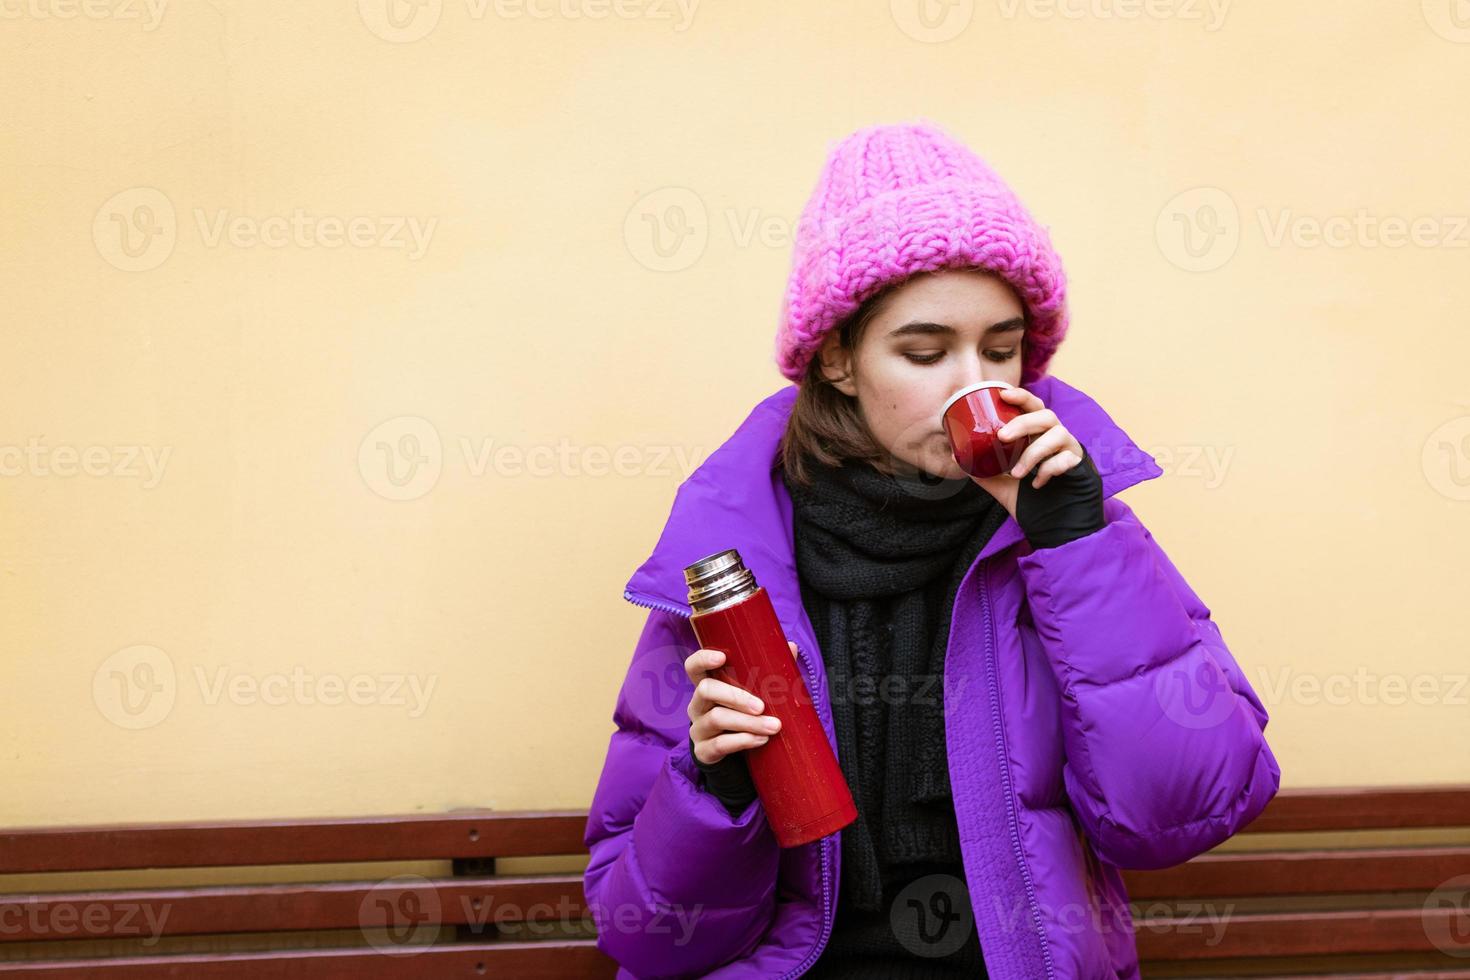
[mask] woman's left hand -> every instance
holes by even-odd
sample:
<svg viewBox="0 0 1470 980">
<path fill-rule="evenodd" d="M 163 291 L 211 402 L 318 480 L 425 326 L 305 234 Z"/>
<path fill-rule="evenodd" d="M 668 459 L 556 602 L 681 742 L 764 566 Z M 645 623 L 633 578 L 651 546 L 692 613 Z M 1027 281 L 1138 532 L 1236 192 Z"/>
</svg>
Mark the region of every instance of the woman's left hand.
<svg viewBox="0 0 1470 980">
<path fill-rule="evenodd" d="M 999 396 L 1007 402 L 1019 408 L 1023 413 L 997 431 L 1003 443 L 1010 444 L 1028 435 L 1034 436 L 1013 470 L 994 477 L 971 477 L 974 481 L 994 497 L 1015 517 L 1021 478 L 1040 464 L 1034 479 L 1034 487 L 1039 490 L 1049 481 L 1079 465 L 1085 453 L 1080 443 L 1038 396 L 1020 387 L 1001 389 Z"/>
</svg>

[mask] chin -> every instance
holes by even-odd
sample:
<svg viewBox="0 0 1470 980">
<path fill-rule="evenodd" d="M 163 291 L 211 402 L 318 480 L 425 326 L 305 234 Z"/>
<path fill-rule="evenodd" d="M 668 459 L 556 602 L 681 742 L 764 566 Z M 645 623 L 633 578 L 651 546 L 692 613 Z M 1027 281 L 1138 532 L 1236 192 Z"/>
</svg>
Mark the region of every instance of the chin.
<svg viewBox="0 0 1470 980">
<path fill-rule="evenodd" d="M 968 478 L 970 475 L 963 470 L 950 452 L 949 452 L 947 439 L 941 450 L 937 449 L 924 452 L 920 459 L 905 459 L 904 463 L 933 477 L 945 480 Z"/>
<path fill-rule="evenodd" d="M 926 471 L 932 475 L 947 480 L 951 480 L 969 478 L 969 474 L 960 467 L 951 457 L 947 463 L 939 467 L 926 467 Z"/>
</svg>

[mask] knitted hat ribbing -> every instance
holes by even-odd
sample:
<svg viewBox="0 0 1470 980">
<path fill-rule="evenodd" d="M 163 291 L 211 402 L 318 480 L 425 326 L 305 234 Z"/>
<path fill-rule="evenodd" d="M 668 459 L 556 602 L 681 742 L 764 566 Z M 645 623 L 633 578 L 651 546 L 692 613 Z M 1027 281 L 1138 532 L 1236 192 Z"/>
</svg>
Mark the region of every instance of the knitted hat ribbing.
<svg viewBox="0 0 1470 980">
<path fill-rule="evenodd" d="M 998 274 L 1013 287 L 1028 312 L 1022 386 L 1040 379 L 1066 332 L 1065 274 L 1045 227 L 1035 221 L 1006 184 L 979 156 L 932 122 L 922 119 L 912 122 L 871 126 L 858 130 L 829 147 L 827 162 L 799 220 L 776 345 L 776 360 L 782 374 L 798 384 L 825 337 L 875 291 L 918 273 L 945 268 L 982 268 Z"/>
</svg>

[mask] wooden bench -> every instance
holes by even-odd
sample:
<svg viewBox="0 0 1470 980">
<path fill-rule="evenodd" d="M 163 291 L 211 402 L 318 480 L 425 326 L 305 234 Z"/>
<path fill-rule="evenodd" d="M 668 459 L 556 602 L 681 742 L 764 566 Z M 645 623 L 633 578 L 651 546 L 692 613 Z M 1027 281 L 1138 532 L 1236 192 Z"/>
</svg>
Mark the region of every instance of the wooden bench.
<svg viewBox="0 0 1470 980">
<path fill-rule="evenodd" d="M 0 874 L 49 877 L 64 882 L 0 896 L 0 975 L 33 974 L 48 978 L 361 978 L 365 980 L 435 976 L 542 978 L 615 976 L 616 966 L 598 950 L 581 887 L 585 812 L 469 812 L 433 816 L 36 829 L 0 832 Z M 1457 885 L 1470 886 L 1470 787 L 1282 791 L 1255 822 L 1221 848 L 1173 869 L 1126 873 L 1145 977 L 1470 978 L 1470 905 Z M 142 868 L 215 875 L 224 867 L 251 881 L 117 886 L 116 877 Z M 75 872 L 111 872 L 106 889 L 82 890 L 67 882 Z M 363 865 L 405 861 L 418 870 L 362 878 Z M 558 871 L 517 872 L 508 865 L 550 856 L 564 864 Z M 1410 840 L 1362 842 L 1353 838 L 1375 831 L 1410 835 Z M 315 865 L 353 865 L 354 878 Z"/>
<path fill-rule="evenodd" d="M 1282 791 L 1255 821 L 1220 848 L 1171 869 L 1124 874 L 1135 916 L 1135 933 L 1146 977 L 1237 977 L 1258 976 L 1470 978 L 1470 806 L 1470 786 Z"/>
<path fill-rule="evenodd" d="M 34 829 L 0 832 L 0 874 L 43 874 L 140 869 L 249 869 L 268 883 L 127 888 L 0 895 L 0 976 L 35 975 L 37 980 L 177 977 L 206 980 L 305 977 L 349 980 L 393 980 L 439 976 L 540 978 L 613 977 L 617 966 L 597 948 L 582 890 L 584 812 L 470 812 L 431 816 Z M 324 880 L 293 881 L 304 869 L 286 866 L 407 862 L 424 870 L 361 880 Z M 576 870 L 532 874 L 497 874 L 497 859 L 580 855 Z"/>
</svg>

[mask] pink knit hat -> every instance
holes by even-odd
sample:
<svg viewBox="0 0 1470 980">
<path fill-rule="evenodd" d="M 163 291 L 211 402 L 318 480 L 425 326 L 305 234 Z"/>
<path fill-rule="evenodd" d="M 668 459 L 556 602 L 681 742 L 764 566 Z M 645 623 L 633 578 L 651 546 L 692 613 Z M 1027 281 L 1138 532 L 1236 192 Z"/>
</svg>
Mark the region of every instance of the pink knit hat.
<svg viewBox="0 0 1470 980">
<path fill-rule="evenodd" d="M 798 384 L 826 336 L 876 290 L 917 273 L 944 268 L 984 268 L 1001 276 L 1015 289 L 1028 314 L 1021 385 L 1039 380 L 1066 332 L 1065 274 L 1044 226 L 1037 224 L 1007 185 L 981 158 L 932 122 L 921 120 L 862 128 L 829 147 L 827 162 L 799 220 L 776 345 L 776 360 L 782 374 Z"/>
</svg>

